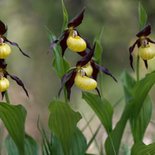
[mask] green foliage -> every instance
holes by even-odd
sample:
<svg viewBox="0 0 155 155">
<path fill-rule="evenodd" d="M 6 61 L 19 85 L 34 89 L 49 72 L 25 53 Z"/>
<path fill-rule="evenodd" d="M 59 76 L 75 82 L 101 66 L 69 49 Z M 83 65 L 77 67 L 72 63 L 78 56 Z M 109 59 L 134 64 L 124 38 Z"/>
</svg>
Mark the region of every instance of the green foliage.
<svg viewBox="0 0 155 155">
<path fill-rule="evenodd" d="M 147 17 L 147 12 L 146 11 L 140 1 L 139 3 L 138 9 L 139 21 L 139 29 L 141 29 L 146 25 L 148 16 Z"/>
<path fill-rule="evenodd" d="M 20 154 L 24 155 L 24 146 L 25 130 L 25 124 L 26 112 L 23 106 L 21 105 L 12 105 L 5 103 L 1 102 L 0 105 L 0 118 L 3 122 L 9 133 L 16 145 L 18 149 L 19 153 Z"/>
<path fill-rule="evenodd" d="M 25 137 L 25 142 L 24 140 L 25 144 L 25 155 L 38 155 L 38 148 L 37 144 L 33 138 L 26 134 Z M 5 144 L 7 149 L 8 155 L 20 155 L 18 152 L 18 150 L 14 142 L 10 136 L 7 136 L 6 140 L 5 138 Z"/>
<path fill-rule="evenodd" d="M 63 22 L 62 31 L 67 28 L 68 20 L 68 13 L 63 0 L 61 0 L 62 5 L 63 17 Z"/>
<path fill-rule="evenodd" d="M 99 118 L 105 128 L 108 134 L 109 133 L 112 131 L 112 121 L 113 109 L 111 105 L 106 99 L 102 98 L 102 99 L 97 95 L 86 92 L 83 92 L 82 96 L 83 98 L 89 105 L 95 113 Z"/>
<path fill-rule="evenodd" d="M 154 143 L 147 145 L 143 144 L 145 143 L 140 142 L 135 144 L 134 145 L 132 148 L 131 155 L 154 155 L 155 153 L 155 143 Z"/>
<path fill-rule="evenodd" d="M 155 82 L 155 72 L 151 72 L 153 73 L 147 74 L 145 78 L 135 83 L 135 85 L 132 89 L 133 81 L 129 75 L 126 75 L 127 73 L 124 74 L 123 78 L 126 78 L 122 81 L 125 81 L 124 87 L 127 87 L 125 90 L 127 90 L 127 88 L 129 88 L 129 90 L 125 96 L 130 96 L 127 98 L 127 103 L 124 110 L 122 115 L 121 118 L 112 132 L 111 132 L 106 141 L 105 146 L 107 154 L 112 154 L 117 155 L 118 153 L 122 137 L 126 124 L 129 118 L 136 118 L 139 116 L 140 118 L 140 112 L 144 104 L 144 102 L 151 88 Z M 143 125 L 143 131 L 141 132 L 144 132 L 147 126 L 148 122 L 150 116 L 146 116 L 149 118 L 145 118 L 141 123 L 142 127 Z M 148 113 L 150 111 L 145 111 L 145 113 Z M 130 79 L 125 79 L 128 78 Z M 137 121 L 136 119 L 135 122 Z M 130 89 L 131 87 L 131 91 Z M 129 94 L 130 91 L 130 95 Z M 149 109 L 148 107 L 147 109 Z M 136 128 L 135 130 L 137 130 Z M 143 135 L 142 136 L 143 138 Z"/>
<path fill-rule="evenodd" d="M 49 119 L 49 128 L 50 128 L 52 133 L 59 139 L 63 149 L 64 153 L 64 155 L 69 155 L 72 148 L 70 146 L 75 143 L 77 144 L 78 140 L 75 138 L 79 138 L 83 141 L 81 137 L 82 137 L 80 132 L 78 130 L 77 132 L 77 127 L 76 127 L 78 122 L 81 118 L 81 116 L 78 112 L 74 112 L 69 106 L 68 104 L 57 100 L 53 100 L 55 101 L 52 101 L 49 107 L 50 114 Z M 74 137 L 76 141 L 75 140 L 73 144 L 73 140 L 72 137 Z M 79 135 L 80 137 L 76 136 Z M 78 150 L 77 147 L 76 149 Z M 75 144 L 74 146 L 76 146 Z M 78 145 L 77 146 L 78 148 Z"/>
</svg>

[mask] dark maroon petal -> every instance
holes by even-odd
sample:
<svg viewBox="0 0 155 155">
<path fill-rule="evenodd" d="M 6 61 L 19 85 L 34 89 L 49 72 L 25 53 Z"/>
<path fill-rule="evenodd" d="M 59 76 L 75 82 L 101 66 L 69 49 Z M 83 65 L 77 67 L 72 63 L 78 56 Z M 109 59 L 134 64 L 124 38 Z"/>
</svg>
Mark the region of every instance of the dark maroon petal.
<svg viewBox="0 0 155 155">
<path fill-rule="evenodd" d="M 7 30 L 7 26 L 0 20 L 0 35 L 4 35 L 5 34 Z"/>
<path fill-rule="evenodd" d="M 75 71 L 74 69 L 72 70 L 68 73 L 67 73 L 62 77 L 61 82 L 61 87 L 58 93 L 58 96 L 60 96 L 62 90 L 66 84 L 72 77 Z"/>
<path fill-rule="evenodd" d="M 65 31 L 63 36 L 62 37 L 60 41 L 60 45 L 62 50 L 62 56 L 64 56 L 65 50 L 67 49 L 67 45 L 66 41 L 67 43 L 67 39 L 69 35 L 68 29 L 67 31 Z"/>
<path fill-rule="evenodd" d="M 81 66 L 81 67 L 87 64 L 92 58 L 94 54 L 96 43 L 93 48 L 94 49 L 89 50 L 89 52 L 87 52 L 87 53 L 82 59 L 77 62 L 76 66 Z"/>
<path fill-rule="evenodd" d="M 136 45 L 138 44 L 139 40 L 138 38 L 135 43 L 131 46 L 129 48 L 129 55 L 130 65 L 133 70 L 134 70 L 133 63 L 133 58 L 132 54 Z"/>
<path fill-rule="evenodd" d="M 16 46 L 23 55 L 30 58 L 30 56 L 23 52 L 23 51 L 19 46 L 18 44 L 9 40 L 5 37 L 4 38 L 4 42 L 7 42 L 14 46 Z"/>
<path fill-rule="evenodd" d="M 6 91 L 2 92 L 1 91 L 2 101 L 5 95 Z"/>
<path fill-rule="evenodd" d="M 148 65 L 147 60 L 143 60 L 144 62 L 144 66 L 145 64 L 146 69 L 148 69 Z"/>
<path fill-rule="evenodd" d="M 99 71 L 101 71 L 107 75 L 111 76 L 114 80 L 115 81 L 117 82 L 116 78 L 114 77 L 110 71 L 106 68 L 97 64 L 98 63 L 95 63 L 96 67 L 96 69 L 97 67 Z"/>
<path fill-rule="evenodd" d="M 75 75 L 76 77 L 76 72 L 73 72 L 73 73 L 70 79 L 67 81 L 65 87 L 66 85 L 67 95 L 68 100 L 70 100 L 71 90 L 72 87 L 74 83 Z"/>
<path fill-rule="evenodd" d="M 91 61 L 91 65 L 93 69 L 92 78 L 96 80 L 97 80 L 97 78 L 99 71 L 98 67 L 96 66 L 94 61 Z"/>
<path fill-rule="evenodd" d="M 5 69 L 6 69 L 7 65 L 5 59 L 0 59 L 0 68 Z"/>
<path fill-rule="evenodd" d="M 6 75 L 10 76 L 10 78 L 11 78 L 15 81 L 16 81 L 17 84 L 22 87 L 28 97 L 29 97 L 28 91 L 26 89 L 21 79 L 20 80 L 17 76 L 9 74 L 10 73 L 6 72 Z"/>
<path fill-rule="evenodd" d="M 147 38 L 147 41 L 151 43 L 155 44 L 155 41 L 154 41 L 149 38 Z"/>
<path fill-rule="evenodd" d="M 101 96 L 100 92 L 98 88 L 95 89 L 100 97 L 101 97 Z"/>
<path fill-rule="evenodd" d="M 137 37 L 146 36 L 150 35 L 151 31 L 151 25 L 146 25 L 148 26 L 144 27 L 145 28 L 141 30 L 141 31 L 136 34 Z"/>
<path fill-rule="evenodd" d="M 82 22 L 84 16 L 85 8 L 84 8 L 81 12 L 68 23 L 68 28 L 71 27 L 75 27 L 79 26 Z"/>
</svg>

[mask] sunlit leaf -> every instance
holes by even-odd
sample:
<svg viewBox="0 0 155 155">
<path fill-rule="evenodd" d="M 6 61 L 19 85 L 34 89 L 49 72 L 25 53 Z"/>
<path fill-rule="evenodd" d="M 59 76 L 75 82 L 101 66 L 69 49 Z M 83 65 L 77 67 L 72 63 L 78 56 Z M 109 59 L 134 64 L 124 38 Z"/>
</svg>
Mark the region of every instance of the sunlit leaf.
<svg viewBox="0 0 155 155">
<path fill-rule="evenodd" d="M 97 95 L 87 92 L 83 92 L 82 96 L 83 98 L 88 104 L 96 114 L 99 118 L 105 128 L 108 134 L 109 133 L 112 131 L 112 121 L 113 109 L 111 105 L 106 99 L 102 98 L 102 99 Z"/>
<path fill-rule="evenodd" d="M 146 11 L 140 1 L 139 3 L 138 9 L 139 19 L 139 28 L 141 29 L 146 25 L 148 16 L 147 17 L 147 12 Z"/>
<path fill-rule="evenodd" d="M 0 119 L 2 120 L 10 135 L 14 141 L 18 149 L 19 153 L 20 154 L 24 155 L 24 146 L 25 130 L 25 125 L 26 111 L 22 105 L 12 105 L 5 103 L 1 102 L 0 105 Z"/>
<path fill-rule="evenodd" d="M 57 100 L 53 100 L 55 101 L 52 101 L 49 107 L 50 114 L 49 119 L 49 127 L 51 130 L 51 131 L 60 141 L 65 155 L 68 155 L 70 151 L 71 141 L 72 136 L 73 136 L 77 129 L 77 124 L 80 119 L 81 119 L 81 115 L 77 112 L 74 112 L 67 103 L 62 102 Z"/>
<path fill-rule="evenodd" d="M 28 135 L 26 135 L 25 138 L 25 155 L 38 155 L 38 148 L 37 144 L 33 138 Z M 8 155 L 20 155 L 18 152 L 18 150 L 14 142 L 10 136 L 7 136 L 6 140 L 5 138 L 5 144 L 7 149 Z"/>
<path fill-rule="evenodd" d="M 155 153 L 155 143 L 149 144 L 150 145 L 146 145 L 143 143 L 138 143 L 134 144 L 134 146 L 132 148 L 131 155 L 154 155 Z"/>
</svg>

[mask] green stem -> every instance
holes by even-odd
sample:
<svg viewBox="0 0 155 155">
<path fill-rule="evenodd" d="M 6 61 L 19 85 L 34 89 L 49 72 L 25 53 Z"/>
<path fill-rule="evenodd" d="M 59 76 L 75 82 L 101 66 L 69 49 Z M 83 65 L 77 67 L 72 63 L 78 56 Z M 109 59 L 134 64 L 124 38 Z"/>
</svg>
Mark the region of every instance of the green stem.
<svg viewBox="0 0 155 155">
<path fill-rule="evenodd" d="M 6 102 L 10 104 L 10 98 L 9 100 L 8 90 L 7 92 L 6 90 L 5 95 Z"/>
<path fill-rule="evenodd" d="M 137 56 L 137 60 L 136 69 L 136 73 L 137 81 L 139 81 L 139 73 L 140 75 L 139 70 L 139 64 L 140 60 L 139 56 Z"/>
</svg>

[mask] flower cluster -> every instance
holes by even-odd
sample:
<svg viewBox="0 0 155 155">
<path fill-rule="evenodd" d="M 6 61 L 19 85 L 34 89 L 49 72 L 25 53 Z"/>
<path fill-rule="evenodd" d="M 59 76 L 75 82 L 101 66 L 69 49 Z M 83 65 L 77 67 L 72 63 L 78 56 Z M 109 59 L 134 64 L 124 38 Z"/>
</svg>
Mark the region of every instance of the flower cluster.
<svg viewBox="0 0 155 155">
<path fill-rule="evenodd" d="M 27 96 L 28 96 L 28 93 L 23 83 L 17 76 L 13 75 L 9 74 L 7 70 L 7 65 L 5 59 L 9 56 L 11 52 L 11 48 L 10 47 L 7 43 L 9 43 L 14 46 L 18 47 L 21 53 L 26 56 L 29 57 L 28 55 L 24 53 L 17 43 L 11 41 L 7 39 L 4 35 L 7 31 L 7 27 L 1 20 L 0 23 L 0 91 L 2 95 L 2 99 L 3 97 L 4 96 L 6 91 L 9 87 L 10 83 L 9 84 L 8 76 L 12 79 L 16 81 L 18 85 L 20 85 L 24 90 Z"/>
<path fill-rule="evenodd" d="M 113 76 L 109 70 L 98 64 L 97 64 L 93 58 L 95 49 L 95 44 L 92 48 L 90 44 L 86 39 L 83 39 L 76 28 L 78 26 L 81 24 L 84 16 L 84 10 L 85 12 L 84 8 L 79 14 L 68 23 L 68 28 L 63 32 L 59 38 L 51 43 L 51 48 L 53 48 L 56 43 L 60 45 L 61 46 L 62 56 L 64 56 L 65 51 L 67 48 L 74 52 L 75 52 L 81 55 L 82 57 L 76 64 L 76 66 L 71 69 L 62 77 L 61 82 L 61 87 L 58 93 L 59 97 L 61 92 L 65 85 L 67 92 L 67 98 L 70 99 L 71 89 L 74 83 L 80 89 L 85 91 L 96 90 L 100 96 L 99 88 L 98 90 L 97 85 L 97 78 L 99 71 L 100 71 L 110 76 L 116 81 L 117 81 L 115 77 Z"/>
<path fill-rule="evenodd" d="M 141 30 L 141 31 L 136 34 L 136 35 L 138 38 L 133 45 L 129 48 L 130 58 L 130 64 L 132 68 L 133 69 L 134 69 L 133 64 L 133 59 L 132 54 L 136 45 L 137 45 L 138 49 L 138 53 L 139 57 L 141 57 L 143 60 L 145 64 L 146 68 L 148 68 L 147 60 L 149 60 L 155 57 L 155 51 L 150 47 L 150 43 L 151 43 L 155 44 L 155 41 L 152 40 L 148 37 L 151 33 L 151 25 L 148 25 Z"/>
</svg>

